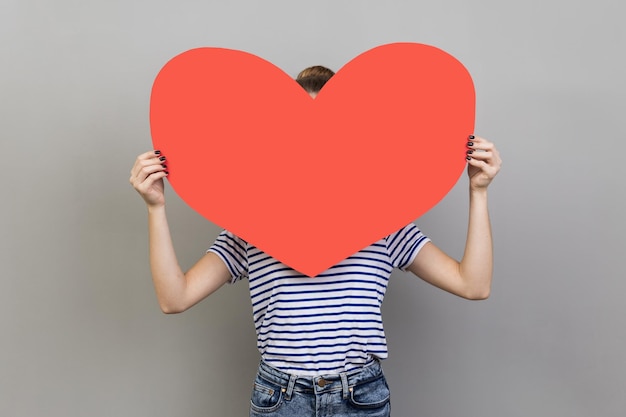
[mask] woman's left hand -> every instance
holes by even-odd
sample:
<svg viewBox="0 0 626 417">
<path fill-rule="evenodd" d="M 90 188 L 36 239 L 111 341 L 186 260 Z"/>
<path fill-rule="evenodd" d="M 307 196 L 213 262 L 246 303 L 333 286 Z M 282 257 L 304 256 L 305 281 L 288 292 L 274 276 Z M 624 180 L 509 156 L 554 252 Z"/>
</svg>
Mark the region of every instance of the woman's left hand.
<svg viewBox="0 0 626 417">
<path fill-rule="evenodd" d="M 500 170 L 502 162 L 499 153 L 495 147 L 494 144 L 483 138 L 476 136 L 472 138 L 468 138 L 467 150 L 468 166 L 468 174 L 470 182 L 470 189 L 477 190 L 486 189 L 496 175 Z"/>
</svg>

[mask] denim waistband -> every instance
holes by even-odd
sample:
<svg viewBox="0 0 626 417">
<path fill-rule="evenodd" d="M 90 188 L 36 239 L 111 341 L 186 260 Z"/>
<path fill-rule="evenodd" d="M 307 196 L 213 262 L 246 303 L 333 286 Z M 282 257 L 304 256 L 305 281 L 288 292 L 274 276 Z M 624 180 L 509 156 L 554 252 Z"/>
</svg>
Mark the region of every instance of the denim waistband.
<svg viewBox="0 0 626 417">
<path fill-rule="evenodd" d="M 294 391 L 299 392 L 320 394 L 325 392 L 342 391 L 344 399 L 348 397 L 349 393 L 355 385 L 373 380 L 383 376 L 381 364 L 378 360 L 374 360 L 371 364 L 366 365 L 365 367 L 337 374 L 323 374 L 313 377 L 304 377 L 284 372 L 272 367 L 263 361 L 259 364 L 258 375 L 263 378 L 280 386 L 282 391 L 288 400 Z"/>
</svg>

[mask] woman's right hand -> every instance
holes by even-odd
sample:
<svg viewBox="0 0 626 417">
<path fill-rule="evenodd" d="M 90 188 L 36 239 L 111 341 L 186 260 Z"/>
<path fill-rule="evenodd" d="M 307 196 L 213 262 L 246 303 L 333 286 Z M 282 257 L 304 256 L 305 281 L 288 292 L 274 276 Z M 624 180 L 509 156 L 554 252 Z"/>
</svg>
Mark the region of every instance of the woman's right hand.
<svg viewBox="0 0 626 417">
<path fill-rule="evenodd" d="M 131 171 L 130 182 L 135 189 L 142 197 L 149 207 L 157 207 L 165 205 L 163 178 L 168 175 L 166 160 L 164 156 L 158 151 L 150 151 L 138 156 Z"/>
</svg>

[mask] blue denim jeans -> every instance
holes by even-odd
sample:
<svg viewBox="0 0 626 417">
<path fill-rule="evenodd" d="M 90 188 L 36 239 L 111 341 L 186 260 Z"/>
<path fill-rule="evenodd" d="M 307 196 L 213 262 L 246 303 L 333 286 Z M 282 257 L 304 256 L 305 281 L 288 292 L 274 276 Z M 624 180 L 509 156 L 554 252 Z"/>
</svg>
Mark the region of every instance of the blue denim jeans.
<svg viewBox="0 0 626 417">
<path fill-rule="evenodd" d="M 371 365 L 355 371 L 333 375 L 323 375 L 316 377 L 300 377 L 288 374 L 271 367 L 262 361 L 253 386 L 250 409 L 250 417 L 357 417 L 361 416 L 390 417 L 390 392 L 380 364 L 377 360 Z"/>
</svg>

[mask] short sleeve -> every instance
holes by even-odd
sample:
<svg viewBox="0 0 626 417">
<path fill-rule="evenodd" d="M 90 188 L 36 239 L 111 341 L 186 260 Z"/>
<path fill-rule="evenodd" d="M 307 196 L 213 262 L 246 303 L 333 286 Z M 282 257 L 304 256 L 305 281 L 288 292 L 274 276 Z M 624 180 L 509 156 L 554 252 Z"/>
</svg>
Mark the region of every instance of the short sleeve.
<svg viewBox="0 0 626 417">
<path fill-rule="evenodd" d="M 248 272 L 247 251 L 246 252 L 247 243 L 230 232 L 223 230 L 213 244 L 206 252 L 212 252 L 219 256 L 227 267 L 232 277 L 230 282 L 233 283 L 248 276 Z"/>
<path fill-rule="evenodd" d="M 420 250 L 430 239 L 423 234 L 415 224 L 411 223 L 410 224 L 385 238 L 389 255 L 394 268 L 398 268 L 404 271 L 413 261 Z"/>
</svg>

